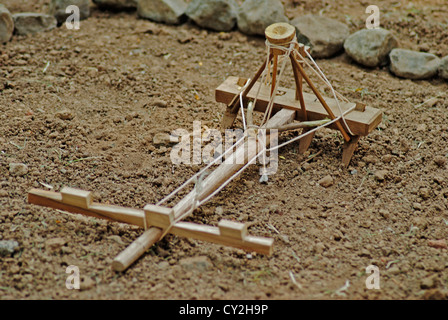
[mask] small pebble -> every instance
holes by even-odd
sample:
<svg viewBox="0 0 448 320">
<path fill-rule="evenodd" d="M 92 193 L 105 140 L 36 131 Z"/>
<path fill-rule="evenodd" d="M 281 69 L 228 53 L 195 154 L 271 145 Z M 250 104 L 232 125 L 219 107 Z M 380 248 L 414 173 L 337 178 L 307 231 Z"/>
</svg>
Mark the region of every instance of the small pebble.
<svg viewBox="0 0 448 320">
<path fill-rule="evenodd" d="M 16 176 L 23 176 L 27 174 L 28 172 L 28 166 L 22 163 L 10 163 L 9 166 L 9 171 L 11 175 Z"/>
<path fill-rule="evenodd" d="M 12 255 L 18 248 L 19 247 L 19 243 L 17 241 L 11 240 L 1 240 L 0 243 L 0 256 L 4 257 Z"/>
<path fill-rule="evenodd" d="M 446 157 L 442 156 L 436 156 L 435 158 L 434 156 L 434 161 L 439 167 L 443 167 L 445 166 L 447 161 Z"/>
<path fill-rule="evenodd" d="M 334 181 L 332 177 L 329 175 L 326 176 L 317 182 L 320 183 L 318 184 L 325 188 L 327 188 L 333 185 Z"/>
<path fill-rule="evenodd" d="M 378 181 L 384 181 L 388 173 L 388 171 L 386 170 L 379 170 L 374 173 L 375 180 L 376 179 Z"/>
</svg>

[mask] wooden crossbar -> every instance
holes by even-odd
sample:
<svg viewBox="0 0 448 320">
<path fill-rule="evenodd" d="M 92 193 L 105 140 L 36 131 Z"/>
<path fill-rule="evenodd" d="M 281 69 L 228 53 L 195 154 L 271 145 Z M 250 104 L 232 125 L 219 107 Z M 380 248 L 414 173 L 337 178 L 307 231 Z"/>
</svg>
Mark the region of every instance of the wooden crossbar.
<svg viewBox="0 0 448 320">
<path fill-rule="evenodd" d="M 93 202 L 91 192 L 67 187 L 62 189 L 60 193 L 38 189 L 33 189 L 28 192 L 28 203 L 41 205 L 74 213 L 78 213 L 108 220 L 126 223 L 142 227 L 156 227 L 161 231 L 156 234 L 160 237 L 162 231 L 170 227 L 169 233 L 183 237 L 187 237 L 242 249 L 268 255 L 272 254 L 273 243 L 273 239 L 270 238 L 251 236 L 247 234 L 247 224 L 224 220 L 220 221 L 217 227 L 187 222 L 178 222 L 173 225 L 174 217 L 174 213 L 173 209 L 154 205 L 146 205 L 143 210 L 103 204 Z"/>
<path fill-rule="evenodd" d="M 303 92 L 303 96 L 306 107 L 307 115 L 307 119 L 305 119 L 299 102 L 296 98 L 296 94 L 295 90 L 281 87 L 279 90 L 280 94 L 275 97 L 273 109 L 273 114 L 284 108 L 298 111 L 295 116 L 295 120 L 302 121 L 311 121 L 320 120 L 330 117 L 322 105 L 317 99 L 315 95 Z M 358 108 L 346 115 L 345 119 L 353 134 L 359 136 L 366 136 L 376 128 L 382 122 L 382 111 L 372 107 L 366 106 L 363 112 Z M 215 97 L 217 102 L 228 104 L 232 101 L 235 96 L 239 94 L 241 87 L 237 84 L 241 82 L 239 77 L 230 76 L 215 90 Z M 257 99 L 257 103 L 254 109 L 256 111 L 265 112 L 270 99 L 270 87 L 262 85 Z M 255 100 L 261 82 L 257 82 L 248 93 L 245 99 L 245 104 L 250 100 Z M 335 99 L 331 98 L 325 98 L 325 100 L 332 111 L 336 116 L 340 116 L 340 112 Z M 350 103 L 340 101 L 339 103 L 343 112 L 358 104 Z M 330 126 L 330 128 L 337 129 L 336 125 Z"/>
</svg>

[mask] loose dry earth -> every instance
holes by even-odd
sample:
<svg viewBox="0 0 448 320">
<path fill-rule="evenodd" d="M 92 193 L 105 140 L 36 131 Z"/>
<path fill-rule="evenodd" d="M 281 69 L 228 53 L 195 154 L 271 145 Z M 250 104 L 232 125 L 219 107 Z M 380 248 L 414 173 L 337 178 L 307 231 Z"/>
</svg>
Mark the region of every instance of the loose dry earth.
<svg viewBox="0 0 448 320">
<path fill-rule="evenodd" d="M 115 273 L 110 267 L 113 258 L 142 233 L 140 229 L 27 204 L 27 191 L 33 187 L 45 188 L 41 183 L 55 187 L 70 186 L 94 191 L 97 201 L 138 208 L 158 201 L 197 171 L 202 166 L 172 165 L 170 158 L 170 146 L 153 146 L 153 135 L 162 132 L 169 133 L 178 128 L 192 130 L 193 120 L 201 120 L 203 126 L 219 129 L 224 106 L 214 102 L 214 89 L 229 75 L 252 76 L 265 56 L 264 39 L 246 36 L 236 31 L 224 34 L 202 30 L 191 24 L 169 26 L 138 19 L 135 12 L 117 13 L 94 10 L 91 18 L 82 22 L 78 31 L 61 28 L 29 37 L 17 36 L 0 48 L 0 240 L 18 240 L 21 249 L 11 257 L 0 258 L 0 296 L 4 299 L 384 299 L 447 298 L 448 281 L 448 250 L 429 246 L 429 240 L 448 240 L 448 175 L 446 165 L 448 153 L 447 83 L 440 79 L 428 81 L 409 81 L 392 76 L 386 68 L 369 70 L 356 65 L 344 54 L 318 63 L 337 90 L 352 100 L 359 100 L 384 111 L 383 123 L 368 137 L 362 139 L 349 168 L 344 169 L 340 166 L 342 139 L 335 131 L 323 130 L 317 134 L 307 154 L 299 156 L 296 144 L 280 150 L 279 171 L 265 184 L 258 183 L 258 168 L 253 166 L 191 217 L 191 221 L 215 225 L 222 218 L 249 222 L 251 234 L 275 237 L 275 252 L 270 258 L 212 244 L 169 236 L 152 248 L 125 273 Z M 396 1 L 379 1 L 382 26 L 395 32 L 404 47 L 415 49 L 424 47 L 441 57 L 448 54 L 448 11 L 443 1 L 414 1 L 412 7 Z M 365 25 L 367 1 L 289 1 L 285 2 L 289 17 L 311 12 L 323 14 L 347 23 L 354 32 Z M 49 1 L 2 0 L 11 12 L 44 10 Z M 65 289 L 67 265 L 79 266 L 83 282 L 80 291 Z M 366 266 L 378 265 L 381 273 L 381 290 L 366 290 Z M 10 175 L 9 163 L 26 163 L 30 170 L 24 177 Z M 185 257 L 207 257 L 209 262 L 194 268 Z M 326 175 L 333 176 L 334 185 L 325 189 L 316 182 Z M 282 142 L 295 134 L 284 134 Z M 348 290 L 340 291 L 348 279 Z M 293 79 L 289 69 L 285 77 Z M 291 281 L 291 273 L 299 286 Z M 319 152 L 311 161 L 305 160 Z"/>
</svg>

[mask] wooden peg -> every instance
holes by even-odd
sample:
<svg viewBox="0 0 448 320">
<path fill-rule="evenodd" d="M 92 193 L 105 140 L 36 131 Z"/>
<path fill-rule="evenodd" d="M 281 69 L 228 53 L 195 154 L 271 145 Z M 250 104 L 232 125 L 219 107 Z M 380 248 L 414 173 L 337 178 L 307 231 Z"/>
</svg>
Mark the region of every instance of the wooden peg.
<svg viewBox="0 0 448 320">
<path fill-rule="evenodd" d="M 304 154 L 308 149 L 310 145 L 315 134 L 313 131 L 312 133 L 310 133 L 299 140 L 299 154 Z M 302 135 L 311 129 L 304 128 L 302 132 Z"/>
<path fill-rule="evenodd" d="M 65 187 L 61 190 L 62 198 L 62 202 L 66 204 L 78 207 L 88 209 L 92 202 L 92 193 L 89 191 L 82 190 L 69 187 Z"/>
<path fill-rule="evenodd" d="M 240 223 L 228 220 L 221 220 L 218 224 L 218 225 L 221 237 L 222 236 L 239 239 L 240 240 L 244 240 L 247 235 L 247 225 L 243 223 Z"/>
<path fill-rule="evenodd" d="M 245 78 L 239 77 L 237 82 L 238 86 L 240 86 L 242 88 L 245 86 L 248 80 L 249 79 Z"/>
<path fill-rule="evenodd" d="M 362 103 L 358 102 L 357 101 L 355 108 L 356 111 L 364 112 L 366 109 L 366 105 Z"/>
<path fill-rule="evenodd" d="M 158 227 L 164 229 L 170 226 L 174 220 L 174 213 L 173 209 L 154 205 L 149 204 L 144 207 L 146 222 L 149 226 L 153 226 Z"/>
<path fill-rule="evenodd" d="M 349 142 L 345 142 L 343 146 L 342 163 L 344 167 L 348 167 L 355 150 L 357 149 L 358 143 L 360 139 L 360 136 L 353 136 Z"/>
</svg>

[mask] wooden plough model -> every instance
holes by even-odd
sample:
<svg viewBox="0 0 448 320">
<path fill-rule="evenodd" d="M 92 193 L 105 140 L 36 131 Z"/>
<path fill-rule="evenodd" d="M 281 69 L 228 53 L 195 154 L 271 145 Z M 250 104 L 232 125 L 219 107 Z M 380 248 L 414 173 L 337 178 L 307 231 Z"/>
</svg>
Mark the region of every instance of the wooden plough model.
<svg viewBox="0 0 448 320">
<path fill-rule="evenodd" d="M 311 67 L 306 58 L 315 64 L 309 52 L 309 48 L 296 42 L 295 28 L 286 23 L 278 23 L 266 28 L 268 57 L 252 80 L 235 77 L 230 77 L 216 89 L 216 101 L 228 104 L 222 123 L 224 128 L 231 127 L 241 108 L 246 135 L 220 157 L 231 155 L 237 160 L 232 163 L 223 162 L 207 176 L 203 173 L 215 163 L 210 164 L 167 197 L 156 205 L 148 204 L 142 210 L 92 202 L 92 192 L 65 187 L 59 192 L 36 189 L 29 190 L 28 199 L 30 203 L 62 210 L 134 225 L 144 228 L 143 234 L 113 260 L 113 270 L 124 271 L 148 249 L 168 233 L 270 255 L 273 249 L 273 239 L 248 235 L 246 224 L 221 219 L 217 227 L 181 221 L 199 206 L 210 199 L 257 158 L 262 152 L 269 151 L 268 147 L 269 141 L 260 142 L 256 132 L 264 129 L 268 136 L 274 130 L 282 131 L 303 128 L 302 135 L 287 142 L 292 142 L 300 139 L 299 152 L 305 152 L 309 146 L 315 131 L 324 126 L 340 131 L 345 141 L 342 158 L 343 166 L 348 165 L 361 136 L 366 136 L 379 125 L 382 118 L 382 111 L 356 103 L 351 103 L 335 92 L 316 64 L 317 74 L 332 90 L 334 98 L 324 98 L 304 71 L 305 63 Z M 280 88 L 279 84 L 286 60 L 291 61 L 296 86 L 295 90 Z M 195 188 L 171 208 L 162 205 L 187 185 L 196 180 Z M 253 122 L 252 111 L 265 112 L 261 126 L 255 126 Z M 315 94 L 309 94 L 302 91 L 303 79 Z M 247 129 L 244 117 L 244 106 L 247 102 Z M 338 97 L 346 100 L 339 102 Z"/>
</svg>

